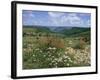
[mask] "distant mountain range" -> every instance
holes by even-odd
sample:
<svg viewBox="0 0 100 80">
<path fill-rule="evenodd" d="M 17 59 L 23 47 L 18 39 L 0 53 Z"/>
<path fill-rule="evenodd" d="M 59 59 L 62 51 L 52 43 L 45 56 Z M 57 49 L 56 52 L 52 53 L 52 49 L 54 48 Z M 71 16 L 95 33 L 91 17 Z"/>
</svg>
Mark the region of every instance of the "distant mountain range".
<svg viewBox="0 0 100 80">
<path fill-rule="evenodd" d="M 36 30 L 37 32 L 50 33 L 55 33 L 64 35 L 68 37 L 76 37 L 79 36 L 77 37 L 81 36 L 79 37 L 84 36 L 90 37 L 91 31 L 90 27 L 67 27 L 69 26 L 65 27 L 67 26 L 55 27 L 51 26 L 53 27 L 49 26 L 48 27 L 46 26 L 23 26 L 23 28 L 32 28 Z"/>
<path fill-rule="evenodd" d="M 66 29 L 67 30 L 72 29 L 72 27 L 50 27 L 49 29 L 54 32 L 60 32 Z"/>
<path fill-rule="evenodd" d="M 76 29 L 89 29 L 89 27 L 78 27 L 66 26 L 41 26 L 33 25 L 35 26 L 30 26 L 26 25 L 28 26 L 24 26 L 22 27 L 31 28 L 44 28 L 48 29 L 53 32 L 62 32 L 66 30 L 74 29 L 78 28 Z"/>
</svg>

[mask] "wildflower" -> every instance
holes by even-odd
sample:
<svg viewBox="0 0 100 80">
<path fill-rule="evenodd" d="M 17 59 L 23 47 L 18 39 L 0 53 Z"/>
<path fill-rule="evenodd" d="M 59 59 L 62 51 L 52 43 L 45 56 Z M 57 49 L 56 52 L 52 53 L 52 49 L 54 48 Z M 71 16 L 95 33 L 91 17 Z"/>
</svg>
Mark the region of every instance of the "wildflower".
<svg viewBox="0 0 100 80">
<path fill-rule="evenodd" d="M 72 63 L 77 64 L 77 62 L 75 61 Z"/>
<path fill-rule="evenodd" d="M 63 55 L 63 58 L 68 58 L 70 56 Z"/>
<path fill-rule="evenodd" d="M 52 64 L 53 63 L 56 61 L 52 60 Z"/>
<path fill-rule="evenodd" d="M 67 66 L 69 66 L 69 63 L 67 63 Z"/>
<path fill-rule="evenodd" d="M 52 65 L 52 63 L 49 63 L 49 65 Z"/>
<path fill-rule="evenodd" d="M 67 50 L 65 53 L 66 54 L 68 54 Z"/>
<path fill-rule="evenodd" d="M 51 47 L 47 48 L 51 50 L 52 48 Z"/>
<path fill-rule="evenodd" d="M 33 56 L 34 57 L 35 57 L 34 53 Z"/>
<path fill-rule="evenodd" d="M 61 62 L 62 61 L 62 57 L 58 59 L 58 62 Z"/>
<path fill-rule="evenodd" d="M 69 61 L 72 63 L 73 61 L 70 59 Z"/>
<path fill-rule="evenodd" d="M 51 49 L 55 50 L 57 48 L 54 47 Z"/>
<path fill-rule="evenodd" d="M 39 48 L 34 49 L 37 50 L 39 50 Z"/>
<path fill-rule="evenodd" d="M 45 57 L 46 57 L 46 55 L 42 55 Z"/>
<path fill-rule="evenodd" d="M 57 65 L 57 62 L 54 64 Z"/>
<path fill-rule="evenodd" d="M 23 49 L 23 51 L 26 51 L 26 49 Z"/>
<path fill-rule="evenodd" d="M 58 53 L 58 56 L 62 55 Z"/>
<path fill-rule="evenodd" d="M 67 60 L 64 60 L 65 63 Z"/>
<path fill-rule="evenodd" d="M 56 57 L 54 60 L 57 61 Z"/>
<path fill-rule="evenodd" d="M 68 56 L 68 60 L 71 60 L 70 56 L 69 58 Z"/>
<path fill-rule="evenodd" d="M 39 51 L 42 53 L 42 50 Z"/>
<path fill-rule="evenodd" d="M 72 41 L 69 41 L 69 44 L 72 44 Z"/>
<path fill-rule="evenodd" d="M 32 61 L 37 61 L 35 59 Z"/>
</svg>

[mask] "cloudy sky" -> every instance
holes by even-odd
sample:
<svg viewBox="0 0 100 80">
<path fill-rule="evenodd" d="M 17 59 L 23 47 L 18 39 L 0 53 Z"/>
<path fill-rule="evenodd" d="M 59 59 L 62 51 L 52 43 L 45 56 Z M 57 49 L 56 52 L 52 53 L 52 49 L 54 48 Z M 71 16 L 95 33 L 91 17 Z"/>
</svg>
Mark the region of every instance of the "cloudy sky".
<svg viewBox="0 0 100 80">
<path fill-rule="evenodd" d="M 90 22 L 91 24 L 90 19 L 91 21 L 91 14 L 89 13 L 81 13 L 75 12 L 77 13 L 67 12 L 59 12 L 45 11 L 37 11 L 27 10 L 23 10 L 22 15 L 22 19 L 23 25 L 34 25 L 49 26 L 68 26 L 83 27 L 90 27 L 91 26 Z"/>
</svg>

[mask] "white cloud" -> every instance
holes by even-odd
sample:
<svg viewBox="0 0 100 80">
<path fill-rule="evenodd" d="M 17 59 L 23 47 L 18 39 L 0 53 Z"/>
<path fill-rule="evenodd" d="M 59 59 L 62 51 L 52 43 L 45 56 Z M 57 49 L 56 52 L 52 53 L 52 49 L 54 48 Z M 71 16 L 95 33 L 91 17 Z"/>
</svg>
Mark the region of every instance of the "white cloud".
<svg viewBox="0 0 100 80">
<path fill-rule="evenodd" d="M 89 19 L 87 22 L 87 26 L 90 26 L 91 25 L 91 21 Z"/>
<path fill-rule="evenodd" d="M 35 14 L 34 16 L 31 12 L 29 15 L 31 17 L 35 17 Z"/>
<path fill-rule="evenodd" d="M 25 11 L 25 13 L 23 14 L 24 16 L 33 17 L 31 18 L 35 17 L 35 16 L 32 11 Z"/>
<path fill-rule="evenodd" d="M 48 16 L 49 14 L 51 24 L 53 25 L 53 24 L 57 26 L 61 25 L 61 21 L 60 18 L 63 14 L 64 16 L 64 13 L 54 12 L 48 12 Z"/>
<path fill-rule="evenodd" d="M 78 25 L 82 24 L 82 22 L 81 18 L 76 15 L 76 13 L 71 13 L 73 14 L 68 14 L 67 18 L 66 16 L 67 20 L 69 20 L 70 24 L 72 25 L 76 24 L 74 25 Z"/>
<path fill-rule="evenodd" d="M 74 26 L 78 26 L 76 25 L 81 26 L 83 24 L 83 20 L 78 16 L 77 15 L 76 13 L 66 13 L 52 12 L 48 12 L 49 15 L 52 22 L 52 24 L 59 25 L 57 26 L 61 25 Z"/>
<path fill-rule="evenodd" d="M 54 17 L 55 18 L 60 17 L 66 13 L 53 12 L 48 12 L 49 16 Z"/>
<path fill-rule="evenodd" d="M 69 13 L 68 16 L 71 17 L 76 17 L 78 15 L 75 13 Z"/>
</svg>

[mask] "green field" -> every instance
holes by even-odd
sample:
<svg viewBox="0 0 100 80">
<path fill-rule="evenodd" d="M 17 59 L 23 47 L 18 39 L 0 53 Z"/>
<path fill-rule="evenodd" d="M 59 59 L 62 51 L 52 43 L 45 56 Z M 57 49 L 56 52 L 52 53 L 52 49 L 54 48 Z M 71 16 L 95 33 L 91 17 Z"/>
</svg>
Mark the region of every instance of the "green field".
<svg viewBox="0 0 100 80">
<path fill-rule="evenodd" d="M 90 65 L 91 60 L 90 59 L 91 55 L 90 50 L 91 49 L 90 46 L 91 43 L 89 42 L 91 41 L 90 34 L 90 28 L 85 28 L 73 27 L 70 29 L 62 28 L 53 29 L 53 31 L 51 27 L 51 29 L 46 27 L 28 26 L 23 26 L 23 69 L 34 69 L 45 68 L 68 67 L 75 67 L 90 66 L 91 64 Z"/>
</svg>

